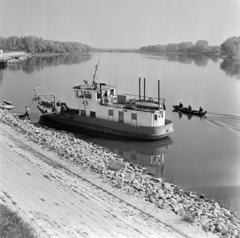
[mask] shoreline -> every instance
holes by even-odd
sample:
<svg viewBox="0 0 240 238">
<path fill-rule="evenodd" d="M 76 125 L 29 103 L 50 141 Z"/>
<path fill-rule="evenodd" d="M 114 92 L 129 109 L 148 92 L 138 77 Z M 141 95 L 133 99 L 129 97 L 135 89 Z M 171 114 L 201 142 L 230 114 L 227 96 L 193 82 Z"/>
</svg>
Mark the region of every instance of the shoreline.
<svg viewBox="0 0 240 238">
<path fill-rule="evenodd" d="M 68 55 L 79 55 L 77 54 L 84 55 L 91 53 L 89 52 L 84 52 L 68 53 L 56 53 L 45 52 L 41 53 L 35 53 L 31 54 L 31 56 L 40 57 L 48 57 L 53 56 Z"/>
<path fill-rule="evenodd" d="M 229 210 L 224 206 L 217 203 L 202 196 L 199 197 L 192 192 L 186 191 L 175 185 L 162 180 L 161 178 L 154 178 L 144 173 L 144 169 L 127 162 L 123 162 L 123 158 L 105 150 L 102 147 L 76 139 L 72 133 L 54 130 L 45 126 L 40 126 L 30 121 L 21 120 L 14 116 L 11 112 L 0 110 L 0 122 L 14 127 L 17 131 L 26 135 L 34 143 L 43 145 L 58 154 L 58 160 L 64 161 L 65 165 L 72 169 L 76 166 L 76 172 L 83 167 L 88 169 L 93 176 L 92 183 L 99 182 L 102 189 L 105 186 L 115 194 L 117 190 L 117 196 L 121 198 L 121 193 L 125 193 L 129 194 L 127 201 L 134 201 L 131 205 L 142 202 L 146 208 L 149 206 L 154 208 L 154 215 L 159 217 L 159 213 L 164 213 L 167 217 L 161 216 L 160 221 L 170 225 L 170 227 L 179 227 L 172 221 L 176 220 L 186 226 L 187 223 L 191 224 L 191 227 L 202 231 L 201 237 L 212 235 L 227 237 L 239 237 L 240 233 L 240 220 L 239 215 Z M 171 221 L 170 217 L 175 217 Z M 66 164 L 70 162 L 70 166 Z M 176 228 L 180 230 L 184 228 Z M 138 203 L 134 200 L 137 199 Z"/>
</svg>

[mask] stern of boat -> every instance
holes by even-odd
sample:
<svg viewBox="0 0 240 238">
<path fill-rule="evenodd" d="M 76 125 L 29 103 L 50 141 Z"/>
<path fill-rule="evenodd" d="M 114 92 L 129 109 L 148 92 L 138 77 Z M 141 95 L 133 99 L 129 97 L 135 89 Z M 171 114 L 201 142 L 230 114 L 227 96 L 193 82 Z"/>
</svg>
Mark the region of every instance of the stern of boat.
<svg viewBox="0 0 240 238">
<path fill-rule="evenodd" d="M 172 121 L 168 119 L 165 119 L 165 128 L 164 128 L 167 134 L 169 135 L 173 133 L 174 132 L 173 125 Z"/>
</svg>

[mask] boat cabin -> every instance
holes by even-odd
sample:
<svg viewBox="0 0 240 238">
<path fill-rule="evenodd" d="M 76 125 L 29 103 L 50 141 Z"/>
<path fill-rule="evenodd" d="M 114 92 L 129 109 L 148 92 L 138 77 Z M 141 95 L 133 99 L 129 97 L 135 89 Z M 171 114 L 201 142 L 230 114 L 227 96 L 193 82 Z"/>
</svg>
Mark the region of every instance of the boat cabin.
<svg viewBox="0 0 240 238">
<path fill-rule="evenodd" d="M 140 96 L 134 95 L 123 94 L 117 95 L 116 87 L 101 83 L 98 85 L 81 85 L 73 87 L 74 92 L 78 103 L 79 111 L 79 115 L 83 116 L 112 121 L 129 124 L 132 126 L 147 126 L 151 127 L 165 125 L 165 111 L 163 107 L 163 103 L 160 103 L 160 100 L 154 99 L 150 97 L 146 97 L 142 98 Z"/>
</svg>

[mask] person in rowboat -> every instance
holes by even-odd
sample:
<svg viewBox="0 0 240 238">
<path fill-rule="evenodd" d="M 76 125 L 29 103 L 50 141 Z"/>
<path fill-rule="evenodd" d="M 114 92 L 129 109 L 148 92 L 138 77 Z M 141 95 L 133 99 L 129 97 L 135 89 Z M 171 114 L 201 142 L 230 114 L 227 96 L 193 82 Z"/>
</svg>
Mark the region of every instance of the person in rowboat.
<svg viewBox="0 0 240 238">
<path fill-rule="evenodd" d="M 179 108 L 183 108 L 183 105 L 181 101 L 179 104 Z"/>
</svg>

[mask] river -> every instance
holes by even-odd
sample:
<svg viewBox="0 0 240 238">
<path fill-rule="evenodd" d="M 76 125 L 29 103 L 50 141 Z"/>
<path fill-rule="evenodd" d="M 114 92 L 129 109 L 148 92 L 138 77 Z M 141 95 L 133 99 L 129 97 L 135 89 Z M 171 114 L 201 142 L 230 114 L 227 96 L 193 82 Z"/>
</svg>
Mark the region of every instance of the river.
<svg viewBox="0 0 240 238">
<path fill-rule="evenodd" d="M 146 167 L 148 173 L 154 176 L 161 177 L 170 182 L 177 184 L 185 189 L 197 192 L 220 202 L 240 214 L 240 102 L 240 62 L 232 60 L 226 60 L 216 57 L 177 55 L 170 54 L 164 55 L 153 55 L 133 53 L 105 53 L 78 54 L 59 56 L 39 57 L 35 56 L 25 61 L 8 65 L 6 69 L 0 69 L 0 99 L 15 102 L 15 113 L 24 113 L 26 105 L 30 106 L 32 119 L 37 119 L 39 115 L 36 105 L 32 103 L 33 89 L 37 90 L 38 84 L 40 93 L 55 93 L 60 101 L 66 102 L 71 107 L 77 107 L 72 87 L 83 83 L 84 78 L 91 82 L 97 60 L 100 60 L 97 75 L 98 81 L 117 86 L 118 93 L 138 94 L 138 78 L 146 78 L 146 95 L 157 97 L 157 80 L 160 80 L 160 96 L 166 99 L 166 110 L 167 118 L 173 121 L 174 132 L 169 138 L 152 142 L 139 142 L 122 139 L 101 138 L 82 134 L 75 135 L 85 140 L 95 143 L 124 157 L 126 161 L 130 161 Z M 173 111 L 172 105 L 181 102 L 187 107 L 190 103 L 193 109 L 198 109 L 200 105 L 208 111 L 205 117 L 201 119 L 194 116 L 190 117 Z"/>
</svg>

